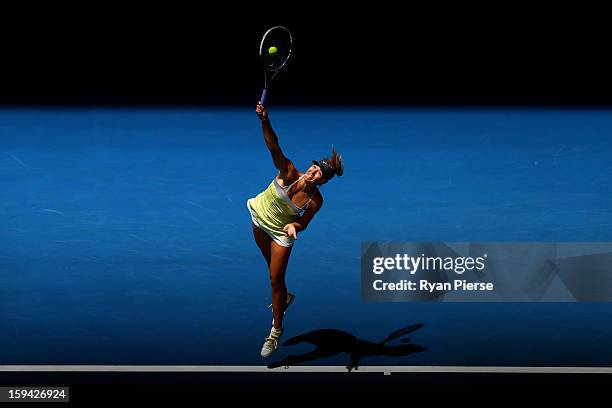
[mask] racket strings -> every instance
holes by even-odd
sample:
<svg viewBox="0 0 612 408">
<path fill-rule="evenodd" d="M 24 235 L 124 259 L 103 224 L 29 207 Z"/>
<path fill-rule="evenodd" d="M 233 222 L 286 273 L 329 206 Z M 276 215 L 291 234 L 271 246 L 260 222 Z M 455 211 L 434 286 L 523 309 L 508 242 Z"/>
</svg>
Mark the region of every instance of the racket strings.
<svg viewBox="0 0 612 408">
<path fill-rule="evenodd" d="M 261 99 L 263 105 L 265 102 L 266 96 L 271 83 L 277 74 L 287 62 L 291 54 L 293 40 L 289 30 L 281 26 L 275 26 L 268 30 L 264 35 L 261 42 L 259 51 L 264 73 L 264 90 Z"/>
<path fill-rule="evenodd" d="M 281 26 L 277 26 L 270 29 L 265 33 L 260 45 L 260 54 L 265 70 L 273 72 L 281 69 L 286 63 L 291 55 L 292 43 L 292 38 L 289 30 Z"/>
</svg>

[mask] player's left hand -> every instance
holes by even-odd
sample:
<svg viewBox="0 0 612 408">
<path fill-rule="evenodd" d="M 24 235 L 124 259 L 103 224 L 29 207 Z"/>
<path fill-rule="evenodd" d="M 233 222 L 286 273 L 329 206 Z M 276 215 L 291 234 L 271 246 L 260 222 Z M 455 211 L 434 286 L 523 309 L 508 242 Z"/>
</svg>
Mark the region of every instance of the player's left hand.
<svg viewBox="0 0 612 408">
<path fill-rule="evenodd" d="M 256 113 L 260 120 L 263 121 L 267 120 L 268 119 L 268 115 L 267 110 L 259 101 L 256 107 Z"/>
<path fill-rule="evenodd" d="M 292 224 L 287 224 L 283 229 L 287 237 L 292 237 L 297 240 L 297 232 L 294 225 Z"/>
</svg>

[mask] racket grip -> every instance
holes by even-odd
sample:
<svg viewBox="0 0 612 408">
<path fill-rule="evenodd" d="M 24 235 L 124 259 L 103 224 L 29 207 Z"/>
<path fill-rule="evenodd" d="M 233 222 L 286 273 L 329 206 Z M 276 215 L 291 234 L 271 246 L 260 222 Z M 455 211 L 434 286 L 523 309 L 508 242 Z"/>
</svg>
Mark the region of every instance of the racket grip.
<svg viewBox="0 0 612 408">
<path fill-rule="evenodd" d="M 268 89 L 266 88 L 264 88 L 260 99 L 261 105 L 264 105 L 265 107 L 265 103 L 267 98 L 268 93 Z"/>
</svg>

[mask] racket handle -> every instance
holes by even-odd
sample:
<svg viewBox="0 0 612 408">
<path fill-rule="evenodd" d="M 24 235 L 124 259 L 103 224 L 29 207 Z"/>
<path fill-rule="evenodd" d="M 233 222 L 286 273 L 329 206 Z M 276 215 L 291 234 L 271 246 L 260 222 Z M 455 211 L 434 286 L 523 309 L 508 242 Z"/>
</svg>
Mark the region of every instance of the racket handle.
<svg viewBox="0 0 612 408">
<path fill-rule="evenodd" d="M 260 99 L 261 105 L 263 105 L 265 106 L 266 99 L 268 94 L 268 89 L 266 88 L 264 88 Z"/>
</svg>

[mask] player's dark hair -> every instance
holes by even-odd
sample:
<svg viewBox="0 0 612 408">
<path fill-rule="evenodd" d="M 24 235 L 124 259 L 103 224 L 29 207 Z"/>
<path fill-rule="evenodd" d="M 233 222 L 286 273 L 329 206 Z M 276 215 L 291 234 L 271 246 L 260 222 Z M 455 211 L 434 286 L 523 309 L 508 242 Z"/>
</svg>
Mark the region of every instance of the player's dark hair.
<svg viewBox="0 0 612 408">
<path fill-rule="evenodd" d="M 313 163 L 319 166 L 323 174 L 324 179 L 327 181 L 331 180 L 335 175 L 342 176 L 344 173 L 344 166 L 342 156 L 338 154 L 336 150 L 332 146 L 332 151 L 331 158 L 325 158 L 318 161 L 314 160 Z"/>
</svg>

